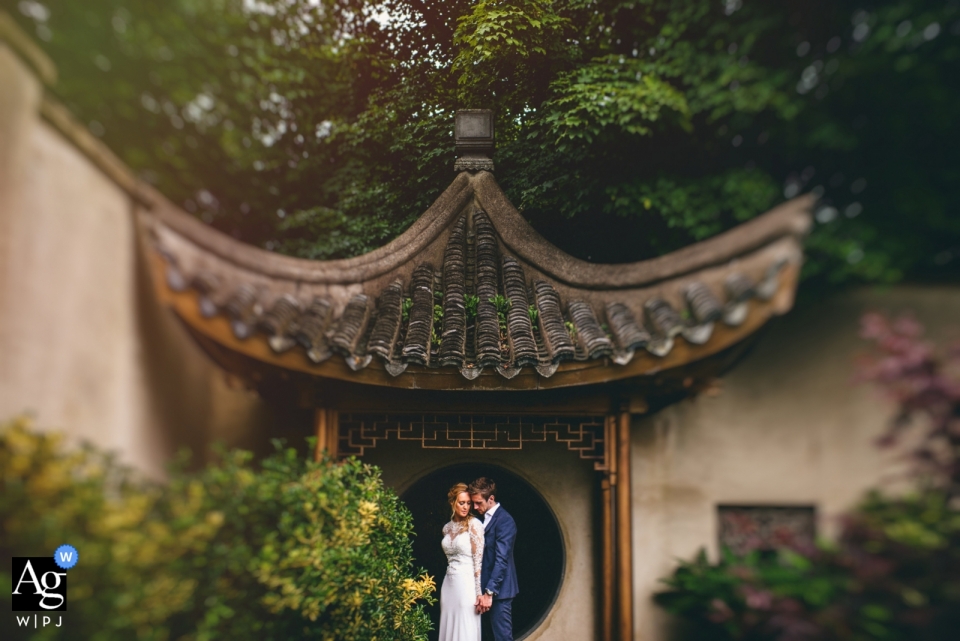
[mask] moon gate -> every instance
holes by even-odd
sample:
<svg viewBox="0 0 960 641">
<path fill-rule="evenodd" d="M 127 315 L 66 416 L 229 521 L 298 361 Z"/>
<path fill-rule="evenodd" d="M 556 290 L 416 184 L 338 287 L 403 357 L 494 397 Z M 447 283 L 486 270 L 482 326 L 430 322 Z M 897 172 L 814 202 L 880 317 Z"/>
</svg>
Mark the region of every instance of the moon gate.
<svg viewBox="0 0 960 641">
<path fill-rule="evenodd" d="M 482 476 L 493 479 L 497 486 L 497 498 L 515 519 L 519 531 L 514 552 L 520 591 L 514 602 L 513 623 L 515 639 L 520 640 L 536 629 L 550 611 L 558 595 L 565 569 L 565 552 L 562 534 L 555 515 L 543 497 L 523 478 L 498 465 L 483 463 L 464 463 L 448 466 L 424 475 L 404 492 L 401 498 L 413 514 L 416 536 L 413 543 L 415 563 L 423 567 L 436 579 L 439 591 L 445 574 L 446 559 L 440 545 L 442 527 L 450 518 L 450 509 L 446 499 L 448 489 L 458 482 L 468 483 Z M 440 613 L 438 604 L 427 608 L 435 627 L 430 641 L 436 641 Z"/>
</svg>

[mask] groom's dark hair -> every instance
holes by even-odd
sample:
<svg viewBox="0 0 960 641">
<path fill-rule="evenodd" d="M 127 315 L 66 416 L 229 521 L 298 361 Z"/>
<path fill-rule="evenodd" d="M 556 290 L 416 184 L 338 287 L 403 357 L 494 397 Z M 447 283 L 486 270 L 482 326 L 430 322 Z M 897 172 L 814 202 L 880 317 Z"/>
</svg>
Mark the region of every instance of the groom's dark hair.
<svg viewBox="0 0 960 641">
<path fill-rule="evenodd" d="M 468 492 L 471 496 L 475 494 L 480 494 L 484 500 L 489 500 L 490 497 L 496 495 L 496 485 L 494 481 L 486 477 L 481 477 L 471 483 L 468 488 Z"/>
</svg>

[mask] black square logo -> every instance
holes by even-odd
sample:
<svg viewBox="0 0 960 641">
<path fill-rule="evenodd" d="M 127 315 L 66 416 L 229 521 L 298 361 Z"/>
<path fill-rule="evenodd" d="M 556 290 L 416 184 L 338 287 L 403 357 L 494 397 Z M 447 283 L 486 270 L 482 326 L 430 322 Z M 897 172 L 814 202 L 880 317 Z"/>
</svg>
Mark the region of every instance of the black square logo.
<svg viewBox="0 0 960 641">
<path fill-rule="evenodd" d="M 56 565 L 55 560 L 51 557 L 14 557 L 12 565 L 12 610 L 19 612 L 67 611 L 67 572 Z"/>
</svg>

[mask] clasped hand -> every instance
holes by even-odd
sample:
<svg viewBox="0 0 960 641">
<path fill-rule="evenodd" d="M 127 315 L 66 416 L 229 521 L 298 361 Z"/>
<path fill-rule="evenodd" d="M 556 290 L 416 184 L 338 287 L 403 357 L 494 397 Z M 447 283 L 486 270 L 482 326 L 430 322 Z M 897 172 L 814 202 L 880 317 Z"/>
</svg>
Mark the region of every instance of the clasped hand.
<svg viewBox="0 0 960 641">
<path fill-rule="evenodd" d="M 485 613 L 491 609 L 492 605 L 492 595 L 485 594 L 477 597 L 475 605 L 476 613 L 481 614 Z"/>
</svg>

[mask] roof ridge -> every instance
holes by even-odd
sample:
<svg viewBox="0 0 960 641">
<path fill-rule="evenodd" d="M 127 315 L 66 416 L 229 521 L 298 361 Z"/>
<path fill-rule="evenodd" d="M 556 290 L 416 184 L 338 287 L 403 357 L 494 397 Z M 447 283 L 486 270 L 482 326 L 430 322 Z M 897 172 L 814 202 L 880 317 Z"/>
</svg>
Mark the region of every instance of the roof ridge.
<svg viewBox="0 0 960 641">
<path fill-rule="evenodd" d="M 720 264 L 782 237 L 802 238 L 808 231 L 814 198 L 808 195 L 796 198 L 726 232 L 661 256 L 633 263 L 615 264 L 592 263 L 573 257 L 543 238 L 520 214 L 506 196 L 490 172 L 462 172 L 417 221 L 391 242 L 375 250 L 352 258 L 329 260 L 312 260 L 276 254 L 239 241 L 195 219 L 164 199 L 151 210 L 150 215 L 193 244 L 237 266 L 268 277 L 317 284 L 337 284 L 368 281 L 390 273 L 414 260 L 452 225 L 472 199 L 489 217 L 500 240 L 520 259 L 561 283 L 578 288 L 603 289 L 624 289 L 650 286 Z M 155 233 L 162 237 L 164 231 L 154 226 Z"/>
</svg>

